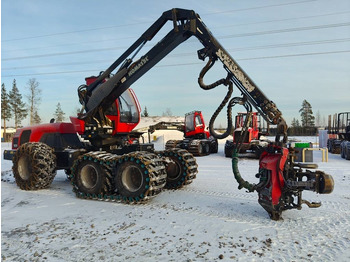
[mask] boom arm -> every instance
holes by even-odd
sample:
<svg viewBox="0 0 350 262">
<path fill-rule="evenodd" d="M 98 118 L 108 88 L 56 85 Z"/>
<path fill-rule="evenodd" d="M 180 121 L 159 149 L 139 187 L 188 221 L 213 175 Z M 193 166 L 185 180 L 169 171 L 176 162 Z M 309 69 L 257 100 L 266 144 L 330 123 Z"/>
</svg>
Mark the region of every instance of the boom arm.
<svg viewBox="0 0 350 262">
<path fill-rule="evenodd" d="M 224 84 L 234 83 L 246 98 L 261 114 L 267 122 L 279 125 L 280 133 L 286 134 L 286 125 L 281 113 L 273 102 L 268 99 L 265 95 L 221 45 L 202 21 L 198 14 L 191 10 L 179 9 L 173 9 L 163 13 L 161 17 L 127 50 L 105 71 L 98 77 L 96 81 L 82 89 L 79 90 L 80 101 L 87 112 L 80 118 L 89 119 L 95 116 L 98 111 L 103 112 L 127 89 L 150 69 L 180 44 L 192 36 L 194 36 L 203 44 L 204 48 L 198 51 L 198 57 L 203 60 L 207 57 L 212 61 L 220 60 L 228 74 Z M 173 21 L 173 29 L 159 42 L 137 61 L 133 62 L 132 60 L 146 43 L 151 40 L 168 21 Z M 114 76 L 107 81 L 103 82 L 118 66 L 119 68 Z M 133 54 L 132 58 L 127 57 Z"/>
</svg>

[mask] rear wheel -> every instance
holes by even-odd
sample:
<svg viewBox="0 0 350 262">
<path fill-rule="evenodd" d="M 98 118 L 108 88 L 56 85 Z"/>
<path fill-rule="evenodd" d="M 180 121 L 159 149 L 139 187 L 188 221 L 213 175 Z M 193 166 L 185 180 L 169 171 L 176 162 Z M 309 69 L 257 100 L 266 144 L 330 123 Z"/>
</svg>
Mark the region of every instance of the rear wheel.
<svg viewBox="0 0 350 262">
<path fill-rule="evenodd" d="M 56 169 L 56 157 L 54 153 L 52 148 L 45 144 L 38 142 L 33 143 L 26 143 L 20 146 L 16 152 L 13 159 L 13 171 L 16 183 L 21 189 L 26 190 L 35 190 L 48 188 L 51 184 L 56 174 L 55 167 Z"/>
<path fill-rule="evenodd" d="M 164 164 L 166 169 L 167 177 L 165 188 L 170 189 L 177 189 L 182 187 L 185 185 L 189 184 L 196 178 L 197 170 L 197 164 L 195 159 L 191 153 L 186 150 L 182 149 L 175 149 L 171 150 L 167 150 L 159 153 L 164 159 Z"/>
</svg>

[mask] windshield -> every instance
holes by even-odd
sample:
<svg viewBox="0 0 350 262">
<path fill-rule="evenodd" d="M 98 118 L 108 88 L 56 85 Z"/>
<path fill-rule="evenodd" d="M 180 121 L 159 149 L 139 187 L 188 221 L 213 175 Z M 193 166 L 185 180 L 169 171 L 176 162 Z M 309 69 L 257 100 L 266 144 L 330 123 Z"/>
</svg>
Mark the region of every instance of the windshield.
<svg viewBox="0 0 350 262">
<path fill-rule="evenodd" d="M 187 115 L 185 116 L 185 120 L 186 132 L 188 132 L 193 131 L 195 127 L 194 126 L 193 118 L 193 114 L 189 114 L 191 115 Z"/>
<path fill-rule="evenodd" d="M 138 123 L 139 119 L 139 114 L 137 108 L 136 102 L 131 94 L 130 90 L 126 90 L 118 99 L 119 104 L 120 120 L 121 122 L 130 123 Z"/>
</svg>

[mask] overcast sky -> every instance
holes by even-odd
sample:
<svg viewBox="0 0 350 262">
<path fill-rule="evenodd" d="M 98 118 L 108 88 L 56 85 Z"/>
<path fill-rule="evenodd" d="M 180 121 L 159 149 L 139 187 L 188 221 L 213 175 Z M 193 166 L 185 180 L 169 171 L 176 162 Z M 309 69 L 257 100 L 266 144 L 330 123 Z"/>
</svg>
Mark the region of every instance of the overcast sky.
<svg viewBox="0 0 350 262">
<path fill-rule="evenodd" d="M 299 110 L 304 99 L 311 103 L 315 116 L 318 110 L 325 119 L 328 114 L 350 110 L 350 0 L 272 0 L 260 1 L 256 0 L 242 1 L 234 0 L 170 1 L 158 0 L 154 1 L 76 0 L 1 0 L 1 81 L 10 92 L 14 78 L 25 101 L 27 81 L 31 78 L 36 78 L 42 90 L 42 100 L 39 106 L 39 114 L 44 122 L 48 122 L 53 116 L 59 101 L 66 116 L 73 115 L 80 106 L 77 94 L 77 87 L 85 82 L 85 77 L 98 74 L 109 67 L 163 12 L 175 7 L 195 10 L 218 40 L 266 95 L 277 104 L 289 124 L 294 117 L 300 119 Z M 196 51 L 202 47 L 198 40 L 190 38 L 166 57 L 132 86 L 139 99 L 142 109 L 147 108 L 150 115 L 160 115 L 168 109 L 175 115 L 181 116 L 190 111 L 203 110 L 207 122 L 225 95 L 226 88 L 220 87 L 210 91 L 203 91 L 197 84 L 198 75 L 205 62 L 198 60 Z M 206 80 L 208 82 L 227 76 L 218 62 Z M 171 28 L 172 24 L 168 24 L 148 46 L 150 47 L 162 38 Z M 225 125 L 225 112 L 220 118 L 218 124 Z M 147 46 L 140 52 L 141 56 L 147 51 Z M 25 120 L 21 123 L 26 126 L 29 121 Z M 240 95 L 237 88 L 234 95 Z M 242 107 L 234 110 L 241 111 Z"/>
</svg>

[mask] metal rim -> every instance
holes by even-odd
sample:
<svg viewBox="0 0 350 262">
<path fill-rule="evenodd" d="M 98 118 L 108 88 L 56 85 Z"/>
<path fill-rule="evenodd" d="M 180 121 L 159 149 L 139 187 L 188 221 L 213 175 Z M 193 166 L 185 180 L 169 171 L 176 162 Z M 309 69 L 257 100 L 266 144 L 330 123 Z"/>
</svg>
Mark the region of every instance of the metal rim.
<svg viewBox="0 0 350 262">
<path fill-rule="evenodd" d="M 143 176 L 142 172 L 138 167 L 132 166 L 128 166 L 123 171 L 122 170 L 121 181 L 123 185 L 127 190 L 131 192 L 135 192 L 139 190 L 142 187 L 143 183 Z"/>
<path fill-rule="evenodd" d="M 166 169 L 167 174 L 167 178 L 169 181 L 173 181 L 177 179 L 181 174 L 181 168 L 179 164 L 177 162 L 173 161 L 169 161 L 167 164 Z"/>
<path fill-rule="evenodd" d="M 18 172 L 22 180 L 27 180 L 29 179 L 31 174 L 30 161 L 28 156 L 21 156 L 18 162 Z"/>
<path fill-rule="evenodd" d="M 87 165 L 86 165 L 81 168 L 80 175 L 81 182 L 84 187 L 88 189 L 94 188 L 96 185 L 98 181 L 98 171 L 94 165 L 89 164 Z"/>
</svg>

